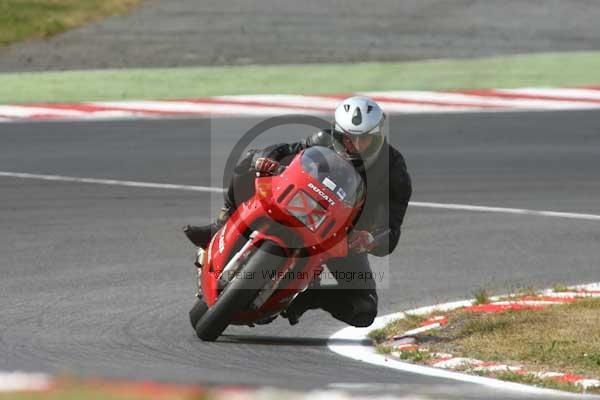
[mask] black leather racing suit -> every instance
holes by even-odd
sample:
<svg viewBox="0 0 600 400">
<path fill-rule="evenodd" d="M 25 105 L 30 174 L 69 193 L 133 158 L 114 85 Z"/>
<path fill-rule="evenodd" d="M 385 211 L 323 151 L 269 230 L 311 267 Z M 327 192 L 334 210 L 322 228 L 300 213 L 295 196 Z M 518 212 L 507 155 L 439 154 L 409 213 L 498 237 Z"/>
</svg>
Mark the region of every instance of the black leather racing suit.
<svg viewBox="0 0 600 400">
<path fill-rule="evenodd" d="M 376 247 L 369 252 L 376 256 L 384 256 L 392 252 L 397 245 L 401 232 L 401 227 L 412 191 L 411 181 L 403 156 L 386 141 L 377 159 L 366 171 L 366 190 L 367 196 L 363 211 L 355 226 L 354 230 L 365 230 L 371 232 L 376 239 Z M 366 254 L 352 254 L 345 258 L 329 260 L 327 267 L 339 285 L 333 289 L 320 288 L 303 292 L 293 302 L 305 302 L 305 308 L 321 308 L 331 313 L 336 318 L 353 326 L 369 326 L 377 314 L 377 304 L 376 281 L 390 278 L 382 275 L 373 275 Z M 316 146 L 332 147 L 331 131 L 325 130 L 314 134 L 303 141 L 297 143 L 272 145 L 262 150 L 249 150 L 236 166 L 229 189 L 225 197 L 225 205 L 230 213 L 254 193 L 254 174 L 249 171 L 258 157 L 267 157 L 286 164 L 293 156 L 307 147 Z M 339 279 L 351 276 L 371 277 L 368 279 Z"/>
</svg>

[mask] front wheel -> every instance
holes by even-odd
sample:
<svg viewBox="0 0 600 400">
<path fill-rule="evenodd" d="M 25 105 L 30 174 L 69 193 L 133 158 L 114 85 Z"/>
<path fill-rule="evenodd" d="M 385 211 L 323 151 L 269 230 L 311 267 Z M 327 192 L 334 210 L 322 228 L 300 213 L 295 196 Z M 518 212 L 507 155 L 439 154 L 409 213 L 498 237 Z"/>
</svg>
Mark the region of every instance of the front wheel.
<svg viewBox="0 0 600 400">
<path fill-rule="evenodd" d="M 193 328 L 195 328 L 198 322 L 204 315 L 208 310 L 208 306 L 200 296 L 196 301 L 189 313 L 190 321 Z"/>
<path fill-rule="evenodd" d="M 237 274 L 229 283 L 218 298 L 215 304 L 207 310 L 197 323 L 195 327 L 197 336 L 204 341 L 214 341 L 218 338 L 231 322 L 235 313 L 245 310 L 250 306 L 264 286 L 270 281 L 274 271 L 285 262 L 285 253 L 282 248 L 269 241 L 264 241 L 243 267 L 241 272 Z"/>
</svg>

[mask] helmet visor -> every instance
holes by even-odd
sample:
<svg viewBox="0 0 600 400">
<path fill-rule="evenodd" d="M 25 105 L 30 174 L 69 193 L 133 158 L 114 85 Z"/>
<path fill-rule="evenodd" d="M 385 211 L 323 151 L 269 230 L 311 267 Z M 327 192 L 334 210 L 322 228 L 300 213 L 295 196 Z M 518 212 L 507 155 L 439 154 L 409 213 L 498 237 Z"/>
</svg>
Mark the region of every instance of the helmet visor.
<svg viewBox="0 0 600 400">
<path fill-rule="evenodd" d="M 337 124 L 334 125 L 333 135 L 334 137 L 334 147 L 337 152 L 345 158 L 349 160 L 362 160 L 367 168 L 375 161 L 384 143 L 383 123 L 383 122 L 372 129 L 373 130 L 360 134 L 355 134 L 345 131 Z"/>
</svg>

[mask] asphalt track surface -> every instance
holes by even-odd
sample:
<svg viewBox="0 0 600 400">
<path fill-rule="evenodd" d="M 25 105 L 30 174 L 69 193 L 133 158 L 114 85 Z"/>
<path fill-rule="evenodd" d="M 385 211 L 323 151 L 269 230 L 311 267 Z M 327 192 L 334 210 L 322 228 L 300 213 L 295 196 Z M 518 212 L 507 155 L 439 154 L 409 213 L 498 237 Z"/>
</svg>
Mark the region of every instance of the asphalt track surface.
<svg viewBox="0 0 600 400">
<path fill-rule="evenodd" d="M 376 2 L 364 0 L 309 0 L 305 1 L 281 0 L 246 1 L 242 0 L 148 0 L 129 15 L 114 17 L 57 36 L 48 40 L 36 40 L 16 45 L 0 51 L 0 71 L 126 68 L 237 64 L 275 64 L 325 62 L 399 61 L 436 58 L 476 57 L 535 52 L 588 50 L 600 50 L 600 3 L 594 0 L 380 0 Z"/>
<path fill-rule="evenodd" d="M 149 378 L 179 382 L 275 386 L 303 390 L 346 387 L 354 393 L 417 394 L 448 398 L 532 398 L 474 385 L 410 374 L 364 364 L 332 354 L 325 345 L 330 334 L 345 326 L 322 311 L 311 311 L 293 328 L 283 319 L 259 328 L 231 327 L 221 341 L 205 344 L 197 339 L 186 318 L 195 293 L 194 270 L 191 264 L 193 249 L 179 229 L 185 222 L 206 222 L 219 203 L 206 193 L 42 181 L 1 177 L 0 182 L 0 319 L 0 370 L 21 370 L 125 378 Z M 414 180 L 414 201 L 473 204 L 600 214 L 600 111 L 446 115 L 412 115 L 391 119 L 391 141 L 403 151 Z M 467 297 L 482 286 L 502 293 L 517 287 L 600 281 L 600 225 L 593 221 L 413 208 L 409 208 L 400 245 L 389 259 L 388 288 L 380 290 L 380 314 Z M 219 168 L 237 138 L 258 120 L 241 119 L 219 120 L 182 120 L 150 121 L 4 124 L 0 128 L 0 171 L 10 171 L 210 186 L 221 179 Z M 269 133 L 281 141 L 306 135 L 304 128 L 294 126 Z M 377 267 L 386 261 L 371 259 Z"/>
</svg>

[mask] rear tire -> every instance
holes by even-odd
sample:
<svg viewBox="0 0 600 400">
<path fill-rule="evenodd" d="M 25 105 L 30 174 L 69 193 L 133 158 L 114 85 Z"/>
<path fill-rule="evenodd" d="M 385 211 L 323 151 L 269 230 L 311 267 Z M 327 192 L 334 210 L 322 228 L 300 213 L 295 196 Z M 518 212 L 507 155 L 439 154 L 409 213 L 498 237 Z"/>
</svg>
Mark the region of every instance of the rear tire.
<svg viewBox="0 0 600 400">
<path fill-rule="evenodd" d="M 243 268 L 240 275 L 253 276 L 255 279 L 246 279 L 238 277 L 234 277 L 221 294 L 214 305 L 207 310 L 197 323 L 195 327 L 197 336 L 204 341 L 214 341 L 220 336 L 230 323 L 235 313 L 248 308 L 255 299 L 261 290 L 270 280 L 270 273 L 274 270 L 274 266 L 281 266 L 286 256 L 283 250 L 273 242 L 264 241 Z"/>
</svg>

